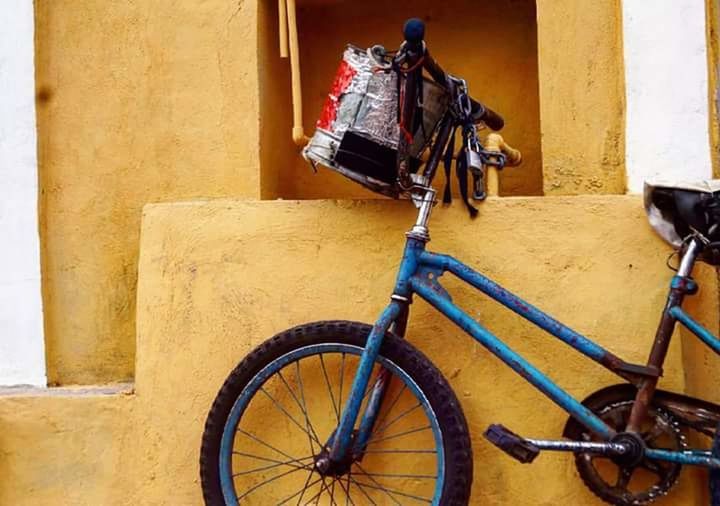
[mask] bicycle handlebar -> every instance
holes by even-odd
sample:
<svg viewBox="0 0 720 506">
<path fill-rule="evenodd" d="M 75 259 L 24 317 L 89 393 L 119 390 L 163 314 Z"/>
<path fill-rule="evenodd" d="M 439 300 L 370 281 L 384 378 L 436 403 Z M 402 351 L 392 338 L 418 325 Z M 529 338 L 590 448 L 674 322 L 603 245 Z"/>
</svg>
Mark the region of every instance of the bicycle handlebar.
<svg viewBox="0 0 720 506">
<path fill-rule="evenodd" d="M 413 51 L 422 53 L 422 65 L 436 82 L 444 87 L 448 87 L 449 76 L 432 57 L 424 44 L 425 25 L 423 21 L 417 18 L 411 18 L 406 21 L 403 28 L 403 34 L 405 38 L 405 44 L 407 48 Z M 493 130 L 501 130 L 504 126 L 504 120 L 502 116 L 488 107 L 476 100 L 471 99 L 472 107 L 472 115 L 476 122 L 482 121 Z"/>
</svg>

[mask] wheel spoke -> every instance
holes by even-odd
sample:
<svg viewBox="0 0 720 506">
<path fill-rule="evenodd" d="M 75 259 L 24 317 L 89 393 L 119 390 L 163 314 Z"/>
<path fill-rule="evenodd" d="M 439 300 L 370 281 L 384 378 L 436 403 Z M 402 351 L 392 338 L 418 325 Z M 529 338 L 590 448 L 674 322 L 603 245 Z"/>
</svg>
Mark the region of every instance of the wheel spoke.
<svg viewBox="0 0 720 506">
<path fill-rule="evenodd" d="M 317 483 L 322 480 L 322 476 L 318 477 L 320 478 L 314 482 L 313 481 L 313 485 L 308 485 L 312 477 L 314 469 L 309 474 L 303 487 L 301 490 L 300 496 L 297 503 L 297 506 L 299 506 L 306 491 L 310 486 L 314 486 L 315 483 Z"/>
<path fill-rule="evenodd" d="M 351 480 L 352 471 L 350 470 L 348 471 L 347 482 L 347 495 L 346 506 L 347 506 L 347 502 L 349 501 L 354 504 L 350 496 Z"/>
<path fill-rule="evenodd" d="M 318 445 L 318 446 L 322 447 L 322 445 L 316 436 L 316 435 L 310 433 L 308 429 L 301 426 L 299 422 L 298 422 L 281 406 L 277 400 L 273 397 L 261 386 L 260 391 L 263 393 L 270 399 L 277 408 L 280 411 L 295 425 L 303 432 L 313 439 Z"/>
<path fill-rule="evenodd" d="M 315 436 L 315 440 L 318 441 L 319 448 L 318 453 L 322 450 L 322 444 L 319 443 L 319 439 L 316 434 L 310 421 L 309 415 L 307 411 L 307 405 L 305 399 L 304 393 L 304 389 L 301 376 L 299 364 L 300 360 L 295 361 L 296 369 L 296 373 L 300 390 L 300 394 L 304 411 L 306 422 L 308 429 L 308 436 L 311 452 L 316 456 L 312 442 L 313 438 L 310 435 L 310 430 Z"/>
<path fill-rule="evenodd" d="M 410 408 L 406 410 L 399 415 L 376 430 L 373 434 L 370 439 L 374 436 L 381 434 L 387 430 L 391 426 L 401 419 L 408 415 L 419 407 L 421 407 L 421 403 L 419 401 L 417 404 Z"/>
<path fill-rule="evenodd" d="M 355 465 L 360 470 L 363 475 L 368 477 L 371 481 L 382 489 L 382 490 L 395 504 L 400 505 L 401 503 L 388 491 L 384 488 L 382 486 L 373 476 L 365 471 L 360 464 L 356 462 Z"/>
<path fill-rule="evenodd" d="M 371 504 L 376 505 L 376 504 L 359 483 L 353 478 L 348 473 L 348 477 L 351 482 L 356 485 L 356 486 L 365 497 L 369 500 Z"/>
<path fill-rule="evenodd" d="M 278 460 L 247 453 L 236 451 L 232 451 L 232 454 L 246 457 L 273 463 L 279 464 L 283 462 Z M 300 458 L 291 460 L 290 462 L 299 462 L 313 457 L 308 455 L 308 457 Z"/>
<path fill-rule="evenodd" d="M 335 485 L 338 480 L 337 478 L 334 478 L 331 487 L 330 496 L 331 502 L 334 506 L 336 504 L 334 498 L 335 489 Z"/>
<path fill-rule="evenodd" d="M 346 506 L 352 505 L 355 506 L 354 503 L 351 498 L 350 495 L 349 490 L 350 480 L 348 477 L 348 488 L 347 488 L 343 485 L 342 478 L 337 478 L 337 482 L 345 494 L 346 498 L 346 503 L 345 501 Z M 349 473 L 348 476 L 349 478 Z"/>
<path fill-rule="evenodd" d="M 262 467 L 253 469 L 248 471 L 243 471 L 232 475 L 233 478 L 238 476 L 251 474 L 253 473 L 271 469 L 276 468 L 282 466 L 287 466 L 297 468 L 305 468 L 305 466 L 292 465 L 294 462 L 298 462 L 312 458 L 312 456 L 302 459 L 292 460 L 283 462 L 279 462 Z"/>
<path fill-rule="evenodd" d="M 306 470 L 308 468 L 297 468 L 287 471 L 275 476 L 256 485 L 255 485 L 249 489 L 242 495 L 237 497 L 238 502 L 239 501 L 247 496 L 259 488 L 278 479 L 291 474 L 302 470 Z"/>
<path fill-rule="evenodd" d="M 308 479 L 303 487 L 292 495 L 281 501 L 277 506 L 281 506 L 287 503 L 299 495 L 301 495 L 309 488 L 320 482 L 322 478 L 318 478 L 311 483 L 307 483 L 312 475 L 310 472 Z"/>
<path fill-rule="evenodd" d="M 311 504 L 315 501 L 320 498 L 323 492 L 323 491 L 327 490 L 327 485 L 325 481 L 324 476 L 321 480 L 322 484 L 318 493 L 314 496 L 309 499 L 305 504 L 306 506 Z"/>
<path fill-rule="evenodd" d="M 369 439 L 370 439 L 377 433 L 378 429 L 382 426 L 392 410 L 395 406 L 399 400 L 407 385 L 403 383 L 402 388 L 400 388 L 398 392 L 391 402 L 388 406 L 388 408 L 380 419 L 376 424 L 374 429 Z"/>
<path fill-rule="evenodd" d="M 426 430 L 431 429 L 430 425 L 414 429 L 413 429 L 396 434 L 371 441 L 368 443 L 368 447 L 371 444 L 375 444 L 379 442 L 386 441 L 392 439 L 394 439 L 410 434 Z"/>
<path fill-rule="evenodd" d="M 323 476 L 321 481 L 322 481 L 319 492 L 314 496 L 309 499 L 305 504 L 308 505 L 312 503 L 315 500 L 320 498 L 323 492 L 323 491 L 327 490 L 327 484 L 324 476 Z"/>
<path fill-rule="evenodd" d="M 280 450 L 260 439 L 252 434 L 239 428 L 235 430 L 240 433 L 249 437 L 255 441 L 280 454 L 289 459 L 298 460 L 290 455 Z"/>
<path fill-rule="evenodd" d="M 309 421 L 309 416 L 305 408 L 291 388 L 289 384 L 283 376 L 280 370 L 275 374 L 280 377 L 280 378 L 295 401 L 303 414 L 305 418 L 306 424 L 310 429 L 316 441 L 320 441 L 318 437 Z"/>
<path fill-rule="evenodd" d="M 342 408 L 343 385 L 344 383 L 344 371 L 346 355 L 345 353 L 342 353 L 341 359 L 340 378 L 339 394 L 338 405 L 339 410 L 343 409 Z"/>
<path fill-rule="evenodd" d="M 371 484 L 358 482 L 354 477 L 351 481 L 361 489 L 364 487 L 374 489 L 381 489 L 396 495 L 413 499 L 425 503 L 432 503 L 432 500 L 399 491 L 376 486 Z"/>
<path fill-rule="evenodd" d="M 328 390 L 332 405 L 333 409 L 335 413 L 338 425 L 340 421 L 340 416 L 338 407 L 336 405 L 335 400 L 330 383 L 322 354 L 318 354 L 319 357 L 323 374 Z"/>
<path fill-rule="evenodd" d="M 393 449 L 386 450 L 365 450 L 364 453 L 374 453 L 397 454 L 435 454 L 438 452 L 435 450 L 427 450 L 421 449 L 415 450 Z"/>
<path fill-rule="evenodd" d="M 369 477 L 377 477 L 398 478 L 402 478 L 423 479 L 437 479 L 437 475 L 412 475 L 404 474 L 382 473 L 373 473 L 363 472 L 363 474 Z"/>
</svg>

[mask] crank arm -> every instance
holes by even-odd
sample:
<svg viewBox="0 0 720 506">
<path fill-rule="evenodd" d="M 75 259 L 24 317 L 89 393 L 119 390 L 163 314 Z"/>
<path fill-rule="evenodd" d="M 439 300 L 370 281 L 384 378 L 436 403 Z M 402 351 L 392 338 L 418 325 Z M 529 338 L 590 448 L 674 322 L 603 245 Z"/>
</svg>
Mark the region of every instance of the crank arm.
<svg viewBox="0 0 720 506">
<path fill-rule="evenodd" d="M 606 456 L 620 456 L 626 453 L 627 449 L 624 445 L 618 443 L 606 442 L 584 442 L 561 440 L 550 440 L 532 439 L 526 438 L 525 440 L 541 450 L 550 451 L 566 451 L 576 453 L 589 453 Z"/>
<path fill-rule="evenodd" d="M 566 451 L 576 453 L 590 453 L 610 457 L 619 457 L 627 453 L 627 446 L 618 443 L 606 442 L 584 442 L 557 440 L 540 440 L 527 438 L 524 440 L 543 451 Z M 710 451 L 674 451 L 661 449 L 647 448 L 643 451 L 645 458 L 677 463 L 685 465 L 694 465 L 716 469 L 720 469 L 720 459 L 712 457 Z"/>
</svg>

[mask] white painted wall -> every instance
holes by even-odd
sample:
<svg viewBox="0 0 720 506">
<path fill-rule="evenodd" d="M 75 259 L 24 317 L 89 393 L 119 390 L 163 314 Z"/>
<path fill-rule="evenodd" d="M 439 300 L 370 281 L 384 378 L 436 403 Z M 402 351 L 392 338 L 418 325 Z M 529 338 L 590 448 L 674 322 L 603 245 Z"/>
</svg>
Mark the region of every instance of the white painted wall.
<svg viewBox="0 0 720 506">
<path fill-rule="evenodd" d="M 689 181 L 712 178 L 709 129 L 707 47 L 705 26 L 705 2 L 701 0 L 622 0 L 627 113 L 626 122 L 626 158 L 628 193 L 642 193 L 644 180 L 654 178 Z"/>
<path fill-rule="evenodd" d="M 37 173 L 34 70 L 34 13 L 32 0 L 0 0 L 0 385 L 21 384 L 46 385 L 41 286 L 37 205 Z"/>
</svg>

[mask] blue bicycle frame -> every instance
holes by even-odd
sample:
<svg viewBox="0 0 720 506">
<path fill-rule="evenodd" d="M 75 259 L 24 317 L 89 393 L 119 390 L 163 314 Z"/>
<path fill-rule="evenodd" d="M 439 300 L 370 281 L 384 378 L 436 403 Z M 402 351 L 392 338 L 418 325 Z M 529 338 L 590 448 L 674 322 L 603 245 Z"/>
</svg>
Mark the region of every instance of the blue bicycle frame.
<svg viewBox="0 0 720 506">
<path fill-rule="evenodd" d="M 391 302 L 383 312 L 371 331 L 338 427 L 331 441 L 330 459 L 339 460 L 350 451 L 361 451 L 372 429 L 383 398 L 385 377 L 376 382 L 361 418 L 358 433 L 353 435 L 363 398 L 370 381 L 370 376 L 384 336 L 392 324 L 399 320 L 404 329 L 408 306 L 415 294 L 425 300 L 601 439 L 608 442 L 616 431 L 456 305 L 438 281 L 441 275 L 449 272 L 562 341 L 586 356 L 634 384 L 639 389 L 627 429 L 632 432 L 645 417 L 658 380 L 676 320 L 684 325 L 714 351 L 720 355 L 720 340 L 682 310 L 681 306 L 684 295 L 695 293 L 697 286 L 690 276 L 693 264 L 702 246 L 698 241 L 691 241 L 683 257 L 678 273 L 672 280 L 668 299 L 647 365 L 630 364 L 511 293 L 496 283 L 452 257 L 425 251 L 428 238 L 426 226 L 435 191 L 424 187 L 425 193 L 421 200 L 418 222 L 408 236 Z M 720 469 L 720 460 L 703 451 L 675 451 L 647 448 L 645 454 L 648 458 Z"/>
</svg>

